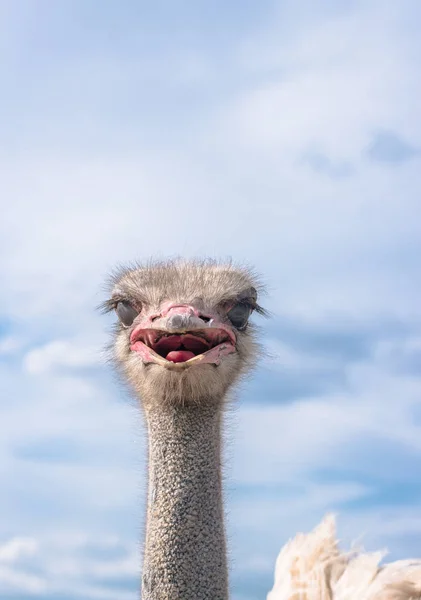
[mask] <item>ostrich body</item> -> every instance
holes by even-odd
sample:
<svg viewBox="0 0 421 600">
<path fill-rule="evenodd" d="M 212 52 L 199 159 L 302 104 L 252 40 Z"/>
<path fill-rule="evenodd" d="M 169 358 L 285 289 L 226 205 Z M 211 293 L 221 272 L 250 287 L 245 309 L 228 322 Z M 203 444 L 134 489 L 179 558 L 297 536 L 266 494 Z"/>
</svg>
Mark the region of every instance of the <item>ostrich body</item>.
<svg viewBox="0 0 421 600">
<path fill-rule="evenodd" d="M 255 364 L 259 348 L 256 331 L 248 319 L 253 311 L 264 313 L 257 301 L 259 282 L 249 269 L 210 261 L 174 261 L 151 263 L 122 270 L 112 278 L 111 294 L 105 305 L 105 310 L 115 310 L 118 317 L 115 333 L 114 354 L 121 372 L 139 399 L 143 410 L 148 432 L 148 493 L 142 581 L 142 600 L 228 600 L 228 580 L 221 472 L 222 449 L 221 439 L 223 415 L 230 389 Z M 328 518 L 308 536 L 300 534 L 283 548 L 277 560 L 274 585 L 267 600 L 417 600 L 421 598 L 421 562 L 395 563 L 385 568 L 378 567 L 379 555 L 354 555 L 339 552 L 335 536 L 334 520 Z"/>
</svg>

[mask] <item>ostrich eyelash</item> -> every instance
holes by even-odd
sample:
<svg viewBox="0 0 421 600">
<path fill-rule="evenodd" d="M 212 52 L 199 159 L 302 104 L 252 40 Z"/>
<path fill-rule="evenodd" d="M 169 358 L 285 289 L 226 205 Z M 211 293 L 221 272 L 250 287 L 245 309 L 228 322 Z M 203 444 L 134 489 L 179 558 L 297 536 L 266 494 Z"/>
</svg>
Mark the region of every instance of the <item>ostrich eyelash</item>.
<svg viewBox="0 0 421 600">
<path fill-rule="evenodd" d="M 108 299 L 99 305 L 98 308 L 101 314 L 106 314 L 115 311 L 117 306 L 119 302 L 126 302 L 136 307 L 138 303 L 132 299 L 127 297 L 119 296 Z"/>
</svg>

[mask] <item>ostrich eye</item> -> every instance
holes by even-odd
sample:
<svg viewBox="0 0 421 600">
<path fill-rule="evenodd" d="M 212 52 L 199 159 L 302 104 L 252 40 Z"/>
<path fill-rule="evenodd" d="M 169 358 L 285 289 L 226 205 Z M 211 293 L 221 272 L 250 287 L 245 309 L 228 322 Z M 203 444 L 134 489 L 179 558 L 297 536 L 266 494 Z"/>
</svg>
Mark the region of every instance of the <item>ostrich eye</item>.
<svg viewBox="0 0 421 600">
<path fill-rule="evenodd" d="M 248 319 L 252 310 L 251 307 L 246 304 L 242 303 L 237 303 L 228 311 L 227 316 L 228 318 L 235 327 L 240 330 L 245 328 L 247 324 Z"/>
<path fill-rule="evenodd" d="M 124 326 L 129 327 L 133 322 L 136 317 L 137 317 L 138 313 L 127 301 L 120 301 L 117 305 L 115 310 L 118 317 L 121 322 Z"/>
</svg>

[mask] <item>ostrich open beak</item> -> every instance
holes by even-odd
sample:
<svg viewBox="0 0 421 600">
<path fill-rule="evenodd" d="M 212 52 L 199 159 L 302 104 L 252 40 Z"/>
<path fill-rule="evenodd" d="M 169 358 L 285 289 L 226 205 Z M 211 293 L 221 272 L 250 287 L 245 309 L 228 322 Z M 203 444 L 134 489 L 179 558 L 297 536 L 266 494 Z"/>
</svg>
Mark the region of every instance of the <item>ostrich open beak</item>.
<svg viewBox="0 0 421 600">
<path fill-rule="evenodd" d="M 223 356 L 228 355 L 236 351 L 236 338 L 233 332 L 227 326 L 217 327 L 210 327 L 185 331 L 169 331 L 152 328 L 146 328 L 139 326 L 134 329 L 130 337 L 130 347 L 132 351 L 139 353 L 144 363 L 155 363 L 170 369 L 182 369 L 199 364 L 210 364 L 219 365 Z"/>
</svg>

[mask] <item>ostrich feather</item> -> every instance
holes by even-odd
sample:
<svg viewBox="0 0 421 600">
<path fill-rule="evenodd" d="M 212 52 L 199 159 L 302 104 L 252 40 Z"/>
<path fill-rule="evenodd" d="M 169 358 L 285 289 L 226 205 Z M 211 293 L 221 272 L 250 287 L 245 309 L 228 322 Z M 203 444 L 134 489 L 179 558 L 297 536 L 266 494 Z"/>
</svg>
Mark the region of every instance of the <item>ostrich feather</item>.
<svg viewBox="0 0 421 600">
<path fill-rule="evenodd" d="M 334 515 L 327 515 L 313 531 L 307 534 L 299 533 L 282 548 L 276 561 L 274 585 L 266 600 L 421 600 L 421 559 L 398 561 L 384 565 L 380 564 L 387 552 L 381 551 L 368 553 L 355 549 L 345 552 L 340 550 L 336 536 L 336 524 Z"/>
</svg>

